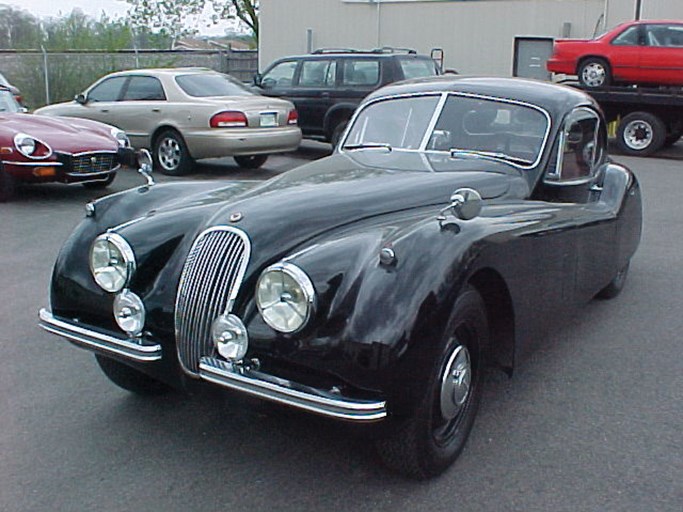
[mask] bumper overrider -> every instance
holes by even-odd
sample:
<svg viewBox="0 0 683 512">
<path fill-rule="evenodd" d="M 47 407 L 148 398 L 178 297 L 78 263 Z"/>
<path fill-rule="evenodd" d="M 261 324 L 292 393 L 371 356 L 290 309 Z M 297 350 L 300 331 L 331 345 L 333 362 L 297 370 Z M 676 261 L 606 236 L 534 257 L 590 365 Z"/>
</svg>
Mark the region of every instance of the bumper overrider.
<svg viewBox="0 0 683 512">
<path fill-rule="evenodd" d="M 386 401 L 357 400 L 345 397 L 335 392 L 317 389 L 213 357 L 201 357 L 199 367 L 199 378 L 220 386 L 324 416 L 355 422 L 369 422 L 381 420 L 387 416 Z M 41 309 L 39 315 L 39 325 L 47 331 L 65 338 L 77 346 L 104 354 L 140 363 L 154 362 L 162 359 L 162 349 L 160 345 L 141 338 L 118 337 L 69 320 L 58 318 L 45 309 Z"/>
</svg>

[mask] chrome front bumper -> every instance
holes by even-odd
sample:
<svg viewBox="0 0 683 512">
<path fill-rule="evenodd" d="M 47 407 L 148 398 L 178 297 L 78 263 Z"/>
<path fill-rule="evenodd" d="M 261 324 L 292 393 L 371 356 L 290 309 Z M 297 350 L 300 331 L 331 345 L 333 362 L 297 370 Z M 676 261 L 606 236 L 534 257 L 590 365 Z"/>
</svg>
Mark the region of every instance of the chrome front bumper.
<svg viewBox="0 0 683 512">
<path fill-rule="evenodd" d="M 212 357 L 200 358 L 199 375 L 201 379 L 223 387 L 328 417 L 356 422 L 371 422 L 381 420 L 387 416 L 386 401 L 376 401 L 349 399 L 333 392 L 321 390 L 252 370 Z M 45 309 L 41 309 L 39 325 L 47 331 L 61 336 L 80 347 L 138 362 L 152 362 L 162 359 L 162 350 L 160 345 L 126 338 L 120 338 L 96 331 L 69 321 L 58 319 Z"/>
<path fill-rule="evenodd" d="M 39 326 L 47 331 L 63 337 L 80 347 L 133 360 L 137 362 L 150 362 L 160 360 L 162 355 L 160 344 L 146 343 L 141 340 L 113 336 L 84 327 L 72 322 L 58 319 L 45 309 L 41 309 L 39 315 Z"/>
</svg>

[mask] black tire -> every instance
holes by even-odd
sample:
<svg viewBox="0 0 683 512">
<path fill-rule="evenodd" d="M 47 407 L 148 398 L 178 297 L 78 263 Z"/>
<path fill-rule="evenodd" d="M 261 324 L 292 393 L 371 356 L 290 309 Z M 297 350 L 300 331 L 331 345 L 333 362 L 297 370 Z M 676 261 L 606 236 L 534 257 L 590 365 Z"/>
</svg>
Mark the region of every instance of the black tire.
<svg viewBox="0 0 683 512">
<path fill-rule="evenodd" d="M 241 155 L 239 156 L 235 156 L 233 157 L 236 162 L 240 167 L 248 169 L 255 169 L 259 168 L 264 165 L 268 158 L 268 155 Z"/>
<path fill-rule="evenodd" d="M 580 62 L 577 73 L 580 84 L 587 88 L 594 89 L 611 85 L 612 81 L 611 70 L 607 61 L 601 58 L 595 57 L 589 57 Z"/>
<path fill-rule="evenodd" d="M 657 151 L 663 147 L 666 136 L 666 128 L 664 122 L 657 116 L 648 112 L 632 112 L 622 118 L 619 124 L 617 132 L 617 144 L 620 150 L 627 155 L 640 156 L 647 156 Z"/>
<path fill-rule="evenodd" d="M 174 130 L 165 130 L 156 137 L 154 141 L 152 154 L 155 166 L 157 170 L 164 174 L 172 176 L 181 176 L 187 174 L 191 169 L 194 162 L 184 141 L 181 135 Z"/>
<path fill-rule="evenodd" d="M 330 143 L 333 149 L 336 149 L 339 143 L 345 129 L 348 123 L 348 120 L 343 120 L 337 124 L 332 131 L 330 138 Z"/>
<path fill-rule="evenodd" d="M 438 475 L 448 468 L 459 456 L 471 431 L 482 395 L 484 356 L 489 340 L 489 327 L 484 305 L 480 295 L 474 289 L 467 289 L 456 301 L 441 349 L 434 363 L 425 396 L 413 416 L 408 418 L 388 437 L 377 440 L 376 445 L 380 457 L 389 468 L 412 478 L 425 479 Z M 458 368 L 465 371 L 455 375 Z M 469 385 L 465 382 L 469 374 Z"/>
<path fill-rule="evenodd" d="M 672 132 L 666 136 L 663 145 L 663 147 L 670 147 L 679 141 L 683 135 L 683 131 L 679 130 L 676 131 Z"/>
<path fill-rule="evenodd" d="M 10 175 L 6 173 L 0 169 L 0 202 L 5 202 L 10 201 L 14 197 L 16 189 L 16 179 Z"/>
<path fill-rule="evenodd" d="M 139 395 L 159 395 L 171 391 L 171 388 L 165 384 L 131 367 L 108 357 L 96 353 L 95 357 L 100 367 L 106 376 L 116 385 L 126 390 Z"/>
<path fill-rule="evenodd" d="M 618 296 L 624 288 L 627 277 L 628 276 L 629 264 L 626 264 L 626 266 L 620 270 L 610 283 L 597 294 L 595 298 L 607 300 L 612 299 Z"/>
<path fill-rule="evenodd" d="M 107 188 L 114 180 L 116 176 L 116 173 L 112 173 L 104 180 L 100 181 L 86 182 L 82 184 L 85 188 L 90 189 L 98 190 Z"/>
</svg>

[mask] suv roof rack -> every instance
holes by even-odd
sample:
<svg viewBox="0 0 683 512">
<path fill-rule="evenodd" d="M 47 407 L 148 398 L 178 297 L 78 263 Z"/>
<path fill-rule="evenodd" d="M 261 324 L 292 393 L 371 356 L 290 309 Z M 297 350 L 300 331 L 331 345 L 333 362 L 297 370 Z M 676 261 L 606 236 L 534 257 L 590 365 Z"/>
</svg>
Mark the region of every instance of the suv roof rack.
<svg viewBox="0 0 683 512">
<path fill-rule="evenodd" d="M 397 47 L 383 46 L 385 47 L 375 48 L 370 50 L 366 50 L 347 48 L 320 48 L 310 52 L 317 55 L 321 54 L 342 53 L 359 54 L 357 53 L 386 54 L 403 53 L 412 55 L 417 53 L 415 49 Z"/>
</svg>

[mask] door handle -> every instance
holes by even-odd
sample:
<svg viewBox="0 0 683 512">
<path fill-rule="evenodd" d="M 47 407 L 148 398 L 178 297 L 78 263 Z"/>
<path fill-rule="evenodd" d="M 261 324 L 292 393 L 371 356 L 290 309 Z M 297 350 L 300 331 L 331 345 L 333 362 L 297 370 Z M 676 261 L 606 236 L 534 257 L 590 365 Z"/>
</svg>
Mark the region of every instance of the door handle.
<svg viewBox="0 0 683 512">
<path fill-rule="evenodd" d="M 103 108 L 99 110 L 103 113 L 108 113 L 109 111 L 109 109 L 108 109 Z"/>
<path fill-rule="evenodd" d="M 326 99 L 331 97 L 329 96 L 331 96 L 329 92 L 323 92 L 322 94 L 321 92 L 321 97 Z"/>
</svg>

